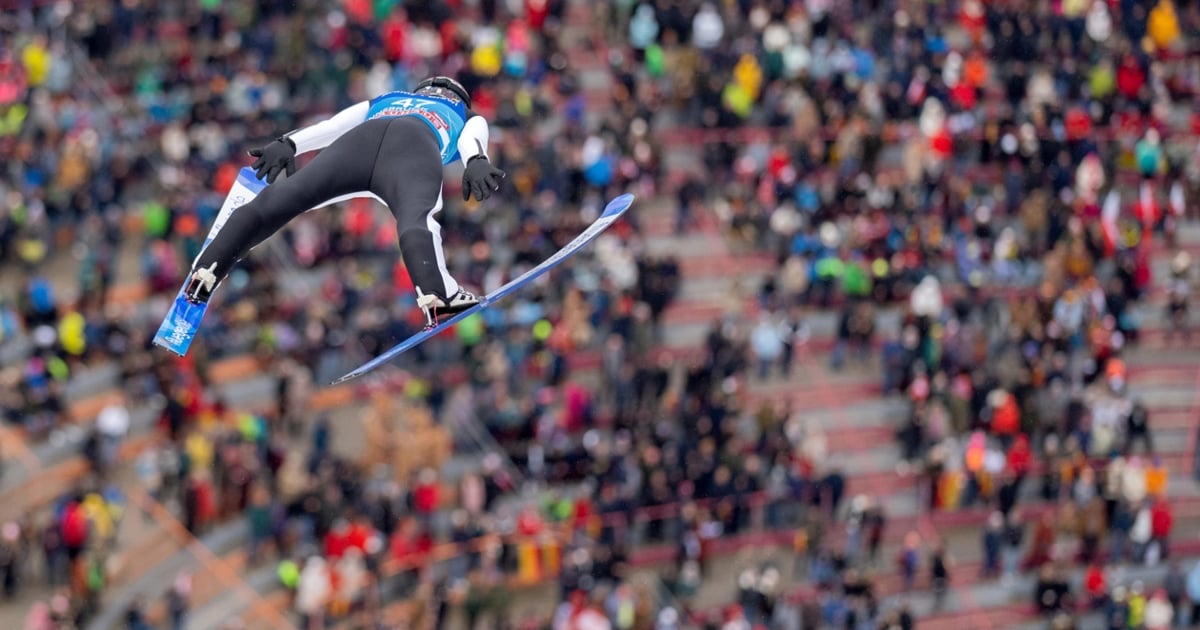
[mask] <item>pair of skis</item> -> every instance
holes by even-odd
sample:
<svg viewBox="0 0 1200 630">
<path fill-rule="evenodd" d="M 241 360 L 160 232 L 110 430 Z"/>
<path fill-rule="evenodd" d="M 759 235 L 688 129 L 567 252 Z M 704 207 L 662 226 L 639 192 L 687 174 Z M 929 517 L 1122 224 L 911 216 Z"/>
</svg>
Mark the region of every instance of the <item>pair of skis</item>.
<svg viewBox="0 0 1200 630">
<path fill-rule="evenodd" d="M 484 297 L 474 306 L 413 335 L 382 354 L 336 380 L 333 384 L 339 384 L 356 378 L 382 365 L 527 285 L 581 250 L 615 222 L 630 208 L 634 200 L 633 194 L 623 194 L 610 201 L 600 216 L 579 235 L 548 259 Z M 186 354 L 202 321 L 207 305 L 191 303 L 184 294 L 185 286 L 180 289 L 154 338 L 154 343 L 182 357 Z M 251 169 L 243 168 L 211 229 L 201 250 L 208 245 L 235 210 L 254 198 L 267 185 L 255 177 Z"/>
</svg>

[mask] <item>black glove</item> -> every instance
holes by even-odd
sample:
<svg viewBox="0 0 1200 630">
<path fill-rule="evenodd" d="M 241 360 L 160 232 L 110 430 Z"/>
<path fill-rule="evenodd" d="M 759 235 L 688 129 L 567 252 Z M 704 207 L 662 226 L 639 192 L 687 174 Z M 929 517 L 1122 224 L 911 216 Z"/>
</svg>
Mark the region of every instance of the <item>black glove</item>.
<svg viewBox="0 0 1200 630">
<path fill-rule="evenodd" d="M 273 183 L 281 172 L 285 170 L 290 177 L 295 171 L 295 162 L 296 148 L 294 143 L 290 138 L 280 137 L 264 147 L 250 150 L 249 155 L 258 158 L 251 167 L 256 170 L 256 178 L 265 179 L 268 184 Z"/>
<path fill-rule="evenodd" d="M 500 182 L 506 175 L 504 171 L 494 167 L 486 156 L 478 155 L 469 160 L 464 171 L 462 191 L 464 201 L 468 200 L 473 193 L 477 201 L 482 201 L 490 197 L 493 192 L 499 190 Z"/>
</svg>

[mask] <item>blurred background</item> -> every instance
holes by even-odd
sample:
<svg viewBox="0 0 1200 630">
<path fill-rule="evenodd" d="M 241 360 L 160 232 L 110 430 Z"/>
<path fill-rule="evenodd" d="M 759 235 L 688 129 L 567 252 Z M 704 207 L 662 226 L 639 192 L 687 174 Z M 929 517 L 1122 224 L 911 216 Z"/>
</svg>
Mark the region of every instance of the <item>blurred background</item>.
<svg viewBox="0 0 1200 630">
<path fill-rule="evenodd" d="M 511 628 L 515 629 L 1164 628 L 1200 624 L 1200 469 L 1197 459 L 1200 365 L 1190 306 L 1200 234 L 1200 5 L 1189 0 L 712 0 L 257 0 L 7 0 L 0 22 L 0 628 Z M 250 148 L 381 92 L 409 88 L 431 73 L 459 77 L 492 125 L 492 159 L 509 174 L 499 195 L 483 204 L 457 202 L 461 167 L 448 167 L 443 224 L 451 270 L 469 286 L 487 291 L 549 256 L 622 191 L 639 195 L 630 217 L 544 280 L 360 380 L 334 389 L 325 384 L 421 326 L 388 212 L 363 199 L 306 215 L 253 253 L 223 286 L 187 359 L 151 347 L 150 340 Z"/>
</svg>

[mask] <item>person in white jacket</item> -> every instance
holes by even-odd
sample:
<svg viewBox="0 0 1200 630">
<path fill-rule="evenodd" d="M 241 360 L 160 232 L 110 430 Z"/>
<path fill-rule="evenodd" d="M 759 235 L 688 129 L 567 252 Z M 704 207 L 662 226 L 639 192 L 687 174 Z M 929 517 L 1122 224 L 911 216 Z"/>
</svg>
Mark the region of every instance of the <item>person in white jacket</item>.
<svg viewBox="0 0 1200 630">
<path fill-rule="evenodd" d="M 1146 604 L 1144 615 L 1144 623 L 1146 630 L 1168 630 L 1174 618 L 1174 609 L 1168 598 L 1165 590 L 1159 589 L 1153 595 Z"/>
<path fill-rule="evenodd" d="M 319 556 L 314 555 L 308 558 L 300 575 L 295 602 L 296 611 L 304 618 L 303 629 L 324 628 L 324 612 L 332 594 L 331 581 L 328 567 L 325 560 Z"/>
</svg>

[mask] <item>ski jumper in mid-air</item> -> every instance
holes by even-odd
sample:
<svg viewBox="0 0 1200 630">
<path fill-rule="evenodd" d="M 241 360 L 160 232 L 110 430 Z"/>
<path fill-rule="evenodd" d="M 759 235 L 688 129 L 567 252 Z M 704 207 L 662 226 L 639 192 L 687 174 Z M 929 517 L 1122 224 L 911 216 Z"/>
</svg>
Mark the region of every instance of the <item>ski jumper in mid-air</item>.
<svg viewBox="0 0 1200 630">
<path fill-rule="evenodd" d="M 184 290 L 189 302 L 205 304 L 221 281 L 248 252 L 302 213 L 341 198 L 374 196 L 386 204 L 396 219 L 402 258 L 416 288 L 417 302 L 431 327 L 440 315 L 458 313 L 475 305 L 480 298 L 459 286 L 447 269 L 442 247 L 441 228 L 434 216 L 442 209 L 443 167 L 460 158 L 464 165 L 463 200 L 473 194 L 480 202 L 497 190 L 504 175 L 487 157 L 488 125 L 485 119 L 472 113 L 469 94 L 456 80 L 446 77 L 432 77 L 421 82 L 413 92 L 394 91 L 356 104 L 319 123 L 292 132 L 249 154 L 258 158 L 252 167 L 268 184 L 257 197 L 236 210 L 196 260 Z M 296 172 L 295 155 L 323 148 L 308 165 Z M 279 174 L 286 171 L 289 176 L 276 183 Z"/>
</svg>

